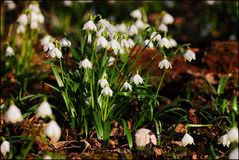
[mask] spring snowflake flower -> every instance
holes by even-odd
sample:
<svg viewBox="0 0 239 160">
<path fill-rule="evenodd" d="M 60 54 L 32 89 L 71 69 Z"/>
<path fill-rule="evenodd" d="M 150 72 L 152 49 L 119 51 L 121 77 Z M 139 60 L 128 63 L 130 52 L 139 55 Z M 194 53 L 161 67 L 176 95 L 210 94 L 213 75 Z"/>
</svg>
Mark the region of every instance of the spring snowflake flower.
<svg viewBox="0 0 239 160">
<path fill-rule="evenodd" d="M 43 47 L 44 52 L 53 50 L 55 47 L 55 45 L 51 42 L 46 43 L 44 45 L 44 49 Z"/>
<path fill-rule="evenodd" d="M 227 134 L 230 141 L 230 142 L 234 142 L 238 143 L 238 128 L 236 127 L 234 127 L 230 129 Z"/>
<path fill-rule="evenodd" d="M 131 36 L 138 34 L 138 29 L 135 25 L 131 25 L 129 29 L 129 33 L 127 33 Z"/>
<path fill-rule="evenodd" d="M 64 0 L 63 3 L 63 5 L 68 7 L 72 6 L 72 1 L 66 0 Z"/>
<path fill-rule="evenodd" d="M 109 44 L 112 49 L 113 49 L 115 54 L 117 54 L 117 53 L 120 49 L 120 45 L 118 41 L 114 39 L 110 41 Z"/>
<path fill-rule="evenodd" d="M 108 96 L 112 97 L 113 93 L 113 91 L 108 87 L 106 87 L 102 89 L 101 92 L 102 95 Z"/>
<path fill-rule="evenodd" d="M 83 30 L 97 31 L 97 27 L 96 26 L 92 20 L 90 20 L 83 25 Z"/>
<path fill-rule="evenodd" d="M 129 37 L 128 42 L 130 47 L 133 47 L 135 44 L 135 42 L 130 38 Z"/>
<path fill-rule="evenodd" d="M 175 21 L 174 20 L 173 16 L 168 13 L 167 13 L 163 16 L 162 21 L 162 23 L 165 24 L 171 24 Z"/>
<path fill-rule="evenodd" d="M 40 42 L 42 46 L 43 46 L 47 45 L 50 41 L 51 37 L 50 35 L 47 35 L 43 37 Z"/>
<path fill-rule="evenodd" d="M 26 14 L 22 14 L 18 17 L 17 21 L 19 24 L 24 26 L 25 25 L 28 23 L 28 18 Z"/>
<path fill-rule="evenodd" d="M 60 40 L 59 43 L 60 43 L 61 47 L 71 47 L 71 42 L 66 38 L 64 38 Z"/>
<path fill-rule="evenodd" d="M 28 8 L 30 10 L 35 13 L 40 13 L 40 9 L 38 5 L 36 3 L 32 4 L 34 3 L 31 3 Z"/>
<path fill-rule="evenodd" d="M 111 56 L 108 61 L 108 66 L 112 66 L 115 60 L 115 58 Z"/>
<path fill-rule="evenodd" d="M 10 151 L 10 143 L 8 141 L 4 140 L 1 145 L 1 152 L 3 155 L 4 157 L 8 151 L 9 153 Z"/>
<path fill-rule="evenodd" d="M 128 41 L 129 40 L 123 39 L 121 41 L 121 47 L 127 49 L 131 46 L 130 45 Z"/>
<path fill-rule="evenodd" d="M 37 112 L 37 116 L 42 117 L 40 118 L 52 117 L 53 113 L 52 115 L 52 110 L 50 105 L 47 101 L 43 101 L 38 108 Z"/>
<path fill-rule="evenodd" d="M 144 147 L 150 144 L 151 142 L 153 145 L 157 145 L 157 141 L 156 137 L 151 130 L 143 128 L 142 128 L 138 130 L 137 130 L 135 134 L 135 142 L 137 147 Z"/>
<path fill-rule="evenodd" d="M 143 44 L 144 46 L 148 45 L 149 48 L 154 48 L 154 46 L 152 42 L 148 39 L 146 39 Z"/>
<path fill-rule="evenodd" d="M 166 68 L 164 69 L 172 68 L 171 64 L 167 59 L 163 59 L 163 60 L 159 62 L 158 67 L 161 69 Z"/>
<path fill-rule="evenodd" d="M 130 82 L 136 84 L 136 85 L 145 83 L 143 82 L 143 78 L 138 74 L 136 74 L 130 78 Z"/>
<path fill-rule="evenodd" d="M 158 41 L 158 43 L 161 39 L 162 38 L 160 34 L 156 32 L 152 32 L 150 36 L 150 39 L 152 39 L 152 41 Z"/>
<path fill-rule="evenodd" d="M 96 44 L 97 50 L 100 50 L 102 48 L 108 48 L 109 44 L 107 40 L 102 36 L 98 38 L 97 39 Z"/>
<path fill-rule="evenodd" d="M 3 3 L 7 5 L 7 9 L 10 10 L 14 10 L 16 8 L 16 4 L 11 0 L 7 1 L 3 1 L 5 2 Z"/>
<path fill-rule="evenodd" d="M 187 61 L 191 62 L 191 60 L 195 60 L 196 59 L 195 54 L 195 53 L 190 50 L 187 50 L 184 54 L 183 56 L 185 60 L 189 60 Z"/>
<path fill-rule="evenodd" d="M 234 160 L 235 160 L 239 159 L 238 153 L 239 151 L 238 152 L 238 147 L 234 149 L 229 153 L 229 157 L 227 158 Z"/>
<path fill-rule="evenodd" d="M 149 25 L 145 23 L 140 19 L 137 19 L 136 23 L 135 21 L 135 26 L 139 29 L 144 29 Z"/>
<path fill-rule="evenodd" d="M 172 38 L 169 39 L 170 45 L 170 47 L 177 47 L 177 42 Z"/>
<path fill-rule="evenodd" d="M 14 104 L 12 104 L 8 109 L 5 114 L 6 120 L 10 122 L 10 123 L 14 123 L 19 122 L 23 120 L 22 114 L 19 108 Z"/>
<path fill-rule="evenodd" d="M 158 30 L 166 32 L 168 32 L 168 28 L 167 25 L 163 24 L 160 24 L 158 28 Z"/>
<path fill-rule="evenodd" d="M 58 48 L 54 48 L 48 52 L 51 58 L 55 58 L 55 57 L 59 58 L 59 59 L 63 57 L 62 54 L 62 53 Z"/>
<path fill-rule="evenodd" d="M 141 9 L 136 9 L 137 10 L 133 10 L 131 13 L 130 11 L 130 16 L 137 19 L 141 19 L 142 18 L 142 14 L 140 10 Z"/>
<path fill-rule="evenodd" d="M 87 58 L 83 60 L 84 61 L 79 62 L 79 68 L 90 69 L 92 69 L 92 64 Z"/>
<path fill-rule="evenodd" d="M 21 24 L 17 26 L 16 32 L 19 33 L 25 33 L 25 26 Z"/>
<path fill-rule="evenodd" d="M 183 138 L 182 141 L 183 146 L 185 146 L 189 144 L 191 145 L 194 144 L 195 146 L 193 137 L 186 133 Z"/>
<path fill-rule="evenodd" d="M 15 55 L 14 51 L 12 47 L 8 46 L 6 49 L 6 56 L 9 57 L 14 56 Z"/>
<path fill-rule="evenodd" d="M 105 79 L 100 79 L 99 81 L 98 79 L 98 84 L 100 84 L 101 88 L 104 88 L 109 86 L 109 84 L 107 80 Z"/>
<path fill-rule="evenodd" d="M 53 142 L 56 142 L 60 139 L 61 135 L 61 129 L 57 123 L 55 122 L 57 121 L 51 120 L 47 125 L 45 129 L 45 135 L 49 137 Z"/>
<path fill-rule="evenodd" d="M 218 141 L 218 143 L 224 145 L 222 146 L 226 146 L 229 147 L 230 143 L 230 142 L 229 138 L 227 134 L 226 134 L 222 136 L 221 136 Z"/>
<path fill-rule="evenodd" d="M 92 33 L 91 35 L 90 33 L 86 35 L 86 39 L 88 44 L 91 44 L 92 42 Z"/>
<path fill-rule="evenodd" d="M 171 44 L 169 40 L 165 37 L 163 38 L 159 41 L 159 44 L 161 48 L 164 47 L 168 49 L 169 47 L 170 49 Z"/>
<path fill-rule="evenodd" d="M 116 25 L 116 27 L 119 32 L 126 33 L 127 31 L 127 25 L 126 27 L 125 23 L 121 23 L 121 24 Z"/>
<path fill-rule="evenodd" d="M 123 89 L 128 90 L 132 92 L 132 86 L 127 82 L 126 81 L 123 85 Z"/>
<path fill-rule="evenodd" d="M 43 23 L 44 23 L 44 17 L 41 12 L 39 6 L 40 5 L 34 4 L 30 4 L 28 8 L 30 11 L 31 9 L 30 15 L 29 13 L 30 17 L 30 20 L 29 18 L 30 24 L 30 28 L 33 29 L 39 29 L 39 25 Z"/>
</svg>

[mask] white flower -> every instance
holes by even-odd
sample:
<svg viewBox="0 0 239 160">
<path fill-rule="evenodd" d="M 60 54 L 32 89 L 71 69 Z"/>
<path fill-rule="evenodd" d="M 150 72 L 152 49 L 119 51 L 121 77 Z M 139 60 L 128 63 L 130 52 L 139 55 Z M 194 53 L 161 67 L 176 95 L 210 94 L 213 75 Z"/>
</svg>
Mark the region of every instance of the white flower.
<svg viewBox="0 0 239 160">
<path fill-rule="evenodd" d="M 100 50 L 102 48 L 106 48 L 110 45 L 108 45 L 108 41 L 102 36 L 98 38 L 97 37 L 96 45 L 98 50 Z"/>
<path fill-rule="evenodd" d="M 71 47 L 71 42 L 66 38 L 62 38 L 59 42 L 62 48 L 63 47 Z"/>
<path fill-rule="evenodd" d="M 131 25 L 129 29 L 129 33 L 127 33 L 131 36 L 138 34 L 138 29 L 135 25 Z"/>
<path fill-rule="evenodd" d="M 189 60 L 187 61 L 191 62 L 191 60 L 195 60 L 196 59 L 195 54 L 195 53 L 190 50 L 187 50 L 184 54 L 183 56 L 185 60 Z"/>
<path fill-rule="evenodd" d="M 43 37 L 40 42 L 42 46 L 43 46 L 47 45 L 50 41 L 51 37 L 50 35 L 47 35 Z M 52 47 L 52 49 L 53 49 L 53 48 Z"/>
<path fill-rule="evenodd" d="M 123 89 L 128 90 L 132 92 L 132 86 L 127 82 L 126 81 L 123 85 Z"/>
<path fill-rule="evenodd" d="M 87 58 L 83 60 L 84 61 L 79 62 L 79 68 L 90 69 L 92 69 L 92 64 Z"/>
<path fill-rule="evenodd" d="M 108 61 L 108 66 L 112 66 L 115 60 L 115 58 L 111 56 Z"/>
<path fill-rule="evenodd" d="M 238 143 L 238 128 L 236 127 L 234 127 L 230 129 L 227 134 L 230 141 L 230 142 L 234 142 Z"/>
<path fill-rule="evenodd" d="M 22 14 L 18 17 L 17 22 L 21 25 L 26 25 L 28 22 L 28 18 L 26 14 Z"/>
<path fill-rule="evenodd" d="M 64 6 L 70 7 L 72 5 L 72 1 L 68 0 L 64 0 L 63 3 Z"/>
<path fill-rule="evenodd" d="M 158 67 L 161 69 L 166 68 L 164 69 L 172 68 L 171 64 L 167 59 L 163 59 L 163 60 L 159 62 Z"/>
<path fill-rule="evenodd" d="M 45 102 L 42 102 L 38 108 L 37 112 L 37 116 L 38 116 L 42 118 L 44 118 L 48 116 L 48 117 L 52 117 L 53 113 L 52 115 L 52 110 L 49 103 L 47 101 L 43 101 Z"/>
<path fill-rule="evenodd" d="M 172 38 L 169 39 L 170 45 L 170 47 L 176 47 L 177 46 L 177 42 Z"/>
<path fill-rule="evenodd" d="M 183 138 L 182 141 L 183 146 L 185 146 L 189 144 L 192 145 L 190 144 L 194 144 L 194 140 L 193 137 L 186 133 Z"/>
<path fill-rule="evenodd" d="M 15 55 L 14 51 L 12 47 L 8 46 L 6 49 L 6 56 L 10 57 Z"/>
<path fill-rule="evenodd" d="M 137 10 L 132 10 L 134 11 L 130 12 L 130 16 L 134 18 L 141 19 L 142 18 L 142 14 L 140 10 L 141 9 L 135 9 Z"/>
<path fill-rule="evenodd" d="M 135 26 L 139 29 L 144 29 L 149 25 L 145 23 L 140 19 L 137 19 L 136 23 L 135 21 Z"/>
<path fill-rule="evenodd" d="M 229 138 L 227 134 L 224 135 L 219 138 L 219 139 L 218 143 L 224 145 L 222 146 L 226 146 L 229 147 L 230 143 L 230 142 Z"/>
<path fill-rule="evenodd" d="M 154 46 L 152 42 L 148 39 L 146 39 L 143 44 L 144 46 L 148 45 L 149 48 L 154 48 Z"/>
<path fill-rule="evenodd" d="M 48 42 L 45 43 L 44 41 L 45 45 L 44 43 L 44 49 L 43 47 L 44 52 L 53 50 L 55 47 L 55 45 L 51 42 L 46 43 Z"/>
<path fill-rule="evenodd" d="M 38 29 L 39 27 L 39 23 L 36 21 L 31 21 L 30 26 L 31 29 Z"/>
<path fill-rule="evenodd" d="M 43 23 L 45 19 L 43 15 L 44 14 L 39 13 L 38 16 L 38 21 L 41 25 Z"/>
<path fill-rule="evenodd" d="M 143 82 L 143 78 L 138 74 L 136 74 L 130 78 L 130 82 L 136 84 L 136 85 L 145 83 Z"/>
<path fill-rule="evenodd" d="M 57 123 L 55 122 L 57 121 L 51 120 L 47 125 L 45 129 L 45 135 L 49 137 L 53 142 L 56 142 L 60 139 L 61 135 L 61 129 Z"/>
<path fill-rule="evenodd" d="M 109 42 L 110 47 L 114 50 L 115 53 L 117 53 L 120 48 L 120 45 L 118 41 L 114 39 Z"/>
<path fill-rule="evenodd" d="M 130 45 L 128 41 L 129 40 L 123 39 L 121 41 L 121 47 L 127 49 L 131 46 Z"/>
<path fill-rule="evenodd" d="M 18 32 L 16 33 L 25 33 L 25 25 L 19 24 L 17 27 L 16 31 Z"/>
<path fill-rule="evenodd" d="M 116 27 L 118 30 L 119 31 L 125 33 L 127 32 L 127 25 L 126 27 L 125 23 L 121 23 L 121 24 L 116 25 Z"/>
<path fill-rule="evenodd" d="M 23 119 L 20 109 L 15 105 L 13 103 L 8 109 L 5 114 L 6 120 L 12 123 L 14 123 L 22 121 Z"/>
<path fill-rule="evenodd" d="M 171 45 L 170 41 L 165 37 L 163 38 L 159 41 L 159 42 L 160 47 L 163 48 L 161 47 L 166 47 L 168 49 Z"/>
<path fill-rule="evenodd" d="M 135 45 L 134 41 L 130 38 L 129 37 L 128 42 L 130 47 L 133 47 Z"/>
<path fill-rule="evenodd" d="M 168 13 L 167 13 L 163 16 L 162 21 L 162 23 L 167 24 L 171 24 L 175 21 L 174 20 L 173 16 Z"/>
<path fill-rule="evenodd" d="M 29 5 L 28 9 L 35 13 L 40 13 L 40 9 L 38 5 L 34 3 L 33 5 L 33 3 Z"/>
<path fill-rule="evenodd" d="M 152 41 L 160 41 L 161 39 L 161 35 L 160 34 L 156 32 L 152 32 L 151 36 L 150 34 L 150 39 L 152 39 Z"/>
<path fill-rule="evenodd" d="M 165 31 L 163 32 L 168 32 L 168 28 L 167 25 L 163 24 L 160 24 L 158 28 L 158 30 Z"/>
<path fill-rule="evenodd" d="M 3 1 L 5 2 L 3 3 L 7 5 L 7 9 L 10 10 L 12 10 L 16 8 L 16 4 L 11 0 L 7 1 Z"/>
<path fill-rule="evenodd" d="M 113 91 L 108 87 L 106 87 L 102 89 L 101 92 L 102 95 L 108 96 L 112 97 L 113 93 Z"/>
<path fill-rule="evenodd" d="M 96 26 L 92 20 L 90 20 L 83 25 L 83 30 L 86 30 L 97 31 L 97 30 Z"/>
<path fill-rule="evenodd" d="M 105 30 L 111 34 L 115 34 L 113 33 L 117 32 L 117 28 L 111 24 L 110 25 L 110 21 L 109 23 L 106 19 L 100 19 L 98 23 L 98 26 L 107 29 Z"/>
<path fill-rule="evenodd" d="M 234 149 L 229 153 L 229 157 L 227 158 L 234 160 L 238 160 L 239 158 L 238 154 L 239 150 L 238 152 L 238 147 Z"/>
<path fill-rule="evenodd" d="M 92 42 L 92 35 L 91 34 L 87 34 L 86 37 L 88 45 L 89 44 L 93 43 Z"/>
<path fill-rule="evenodd" d="M 56 58 L 54 57 L 60 58 L 64 57 L 62 56 L 62 52 L 57 48 L 54 48 L 48 52 L 51 58 Z"/>
<path fill-rule="evenodd" d="M 105 79 L 100 79 L 99 81 L 98 79 L 98 84 L 100 84 L 101 88 L 104 88 L 109 86 L 109 84 L 107 80 Z"/>
<path fill-rule="evenodd" d="M 4 140 L 1 145 L 1 153 L 5 156 L 7 152 L 10 152 L 10 143 L 8 141 Z"/>
<path fill-rule="evenodd" d="M 156 137 L 151 130 L 143 128 L 142 128 L 138 130 L 137 130 L 135 134 L 135 142 L 137 147 L 144 147 L 149 144 L 151 143 L 155 145 L 157 145 L 157 141 Z"/>
</svg>

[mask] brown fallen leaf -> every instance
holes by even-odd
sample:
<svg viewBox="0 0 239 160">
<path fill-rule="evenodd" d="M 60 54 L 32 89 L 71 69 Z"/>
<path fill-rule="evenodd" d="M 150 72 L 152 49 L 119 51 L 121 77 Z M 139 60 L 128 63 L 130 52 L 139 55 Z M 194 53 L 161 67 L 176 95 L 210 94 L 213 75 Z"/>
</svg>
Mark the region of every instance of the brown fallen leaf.
<svg viewBox="0 0 239 160">
<path fill-rule="evenodd" d="M 157 157 L 163 154 L 163 152 L 162 148 L 158 148 L 156 147 L 152 150 L 154 150 L 156 157 Z"/>
<path fill-rule="evenodd" d="M 199 120 L 198 122 L 198 118 L 195 113 L 197 111 L 195 109 L 191 108 L 190 110 L 189 108 L 188 117 L 192 123 L 197 124 L 198 124 Z"/>
<path fill-rule="evenodd" d="M 210 72 L 211 73 L 207 73 L 205 76 L 206 80 L 211 84 L 213 84 L 213 85 L 218 83 L 218 82 L 215 77 L 216 75 L 214 73 Z"/>
</svg>

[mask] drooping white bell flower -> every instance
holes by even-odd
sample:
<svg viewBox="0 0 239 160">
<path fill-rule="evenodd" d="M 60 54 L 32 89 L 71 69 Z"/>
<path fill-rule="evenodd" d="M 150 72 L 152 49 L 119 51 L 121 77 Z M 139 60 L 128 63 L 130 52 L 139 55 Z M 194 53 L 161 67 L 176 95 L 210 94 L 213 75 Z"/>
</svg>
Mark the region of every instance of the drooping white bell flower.
<svg viewBox="0 0 239 160">
<path fill-rule="evenodd" d="M 5 114 L 6 120 L 10 122 L 11 123 L 15 123 L 19 122 L 23 120 L 22 114 L 19 108 L 14 104 L 12 104 L 8 109 Z"/>
<path fill-rule="evenodd" d="M 59 58 L 59 59 L 63 57 L 62 54 L 62 53 L 58 48 L 54 48 L 48 52 L 51 58 L 55 58 L 55 57 Z"/>
<path fill-rule="evenodd" d="M 222 146 L 226 146 L 229 147 L 230 143 L 230 142 L 229 138 L 227 134 L 226 134 L 222 136 L 221 136 L 218 141 L 218 143 L 224 145 Z"/>
<path fill-rule="evenodd" d="M 130 82 L 136 84 L 136 85 L 145 83 L 143 82 L 143 78 L 138 74 L 136 74 L 130 78 Z"/>
<path fill-rule="evenodd" d="M 161 69 L 166 68 L 164 69 L 172 68 L 171 64 L 167 59 L 163 59 L 163 60 L 159 62 L 158 67 Z"/>
<path fill-rule="evenodd" d="M 135 143 L 137 147 L 145 147 L 145 146 L 150 144 L 151 142 L 153 145 L 157 145 L 157 141 L 156 137 L 151 130 L 143 128 L 142 128 L 138 130 L 137 130 L 135 134 Z"/>
<path fill-rule="evenodd" d="M 227 134 L 230 141 L 230 142 L 234 142 L 238 143 L 238 128 L 236 127 L 234 127 L 230 129 Z"/>
<path fill-rule="evenodd" d="M 11 0 L 7 0 L 9 1 L 3 1 L 5 2 L 3 3 L 7 5 L 7 9 L 10 10 L 14 10 L 16 8 L 16 4 Z"/>
<path fill-rule="evenodd" d="M 129 30 L 128 34 L 131 36 L 138 34 L 138 29 L 135 25 L 131 25 L 129 28 Z"/>
<path fill-rule="evenodd" d="M 28 7 L 28 9 L 35 13 L 40 13 L 41 12 L 38 4 L 36 3 L 31 3 Z"/>
<path fill-rule="evenodd" d="M 108 81 L 104 78 L 99 80 L 98 79 L 98 83 L 101 87 L 102 88 L 108 87 L 109 85 Z"/>
<path fill-rule="evenodd" d="M 25 29 L 25 25 L 19 24 L 17 27 L 16 32 L 19 33 L 25 33 L 26 27 Z"/>
<path fill-rule="evenodd" d="M 10 153 L 10 143 L 8 141 L 4 140 L 1 145 L 1 153 L 5 156 L 9 151 Z"/>
<path fill-rule="evenodd" d="M 177 47 L 177 42 L 172 38 L 169 39 L 170 45 L 170 47 Z"/>
<path fill-rule="evenodd" d="M 132 92 L 132 86 L 126 81 L 123 85 L 123 89 L 128 90 Z"/>
<path fill-rule="evenodd" d="M 40 42 L 42 46 L 43 46 L 47 45 L 50 41 L 51 37 L 50 35 L 47 35 L 43 37 Z M 52 47 L 52 49 L 53 49 L 53 48 Z"/>
<path fill-rule="evenodd" d="M 160 34 L 156 32 L 152 32 L 150 36 L 150 39 L 152 39 L 152 41 L 158 41 L 158 43 L 161 39 L 162 38 Z"/>
<path fill-rule="evenodd" d="M 9 57 L 16 55 L 15 54 L 15 53 L 12 47 L 8 46 L 6 49 L 6 56 Z"/>
<path fill-rule="evenodd" d="M 84 61 L 79 62 L 79 68 L 90 69 L 92 69 L 92 64 L 87 58 L 83 60 Z"/>
<path fill-rule="evenodd" d="M 130 47 L 133 47 L 135 44 L 135 42 L 130 38 L 129 37 L 128 42 Z"/>
<path fill-rule="evenodd" d="M 145 23 L 140 19 L 137 19 L 136 23 L 135 21 L 135 26 L 139 29 L 144 29 L 149 25 Z"/>
<path fill-rule="evenodd" d="M 129 40 L 123 39 L 121 41 L 121 47 L 127 49 L 131 46 L 130 45 L 128 41 Z"/>
<path fill-rule="evenodd" d="M 28 16 L 26 14 L 22 14 L 18 17 L 17 22 L 21 25 L 26 25 L 28 22 Z"/>
<path fill-rule="evenodd" d="M 49 137 L 52 141 L 52 142 L 56 142 L 60 139 L 61 135 L 61 129 L 57 123 L 55 122 L 57 121 L 51 120 L 47 125 L 45 129 L 45 135 Z"/>
<path fill-rule="evenodd" d="M 91 35 L 90 33 L 86 35 L 86 39 L 88 44 L 91 44 L 92 42 L 92 33 Z"/>
<path fill-rule="evenodd" d="M 162 23 L 167 24 L 171 24 L 175 21 L 174 20 L 173 16 L 168 13 L 164 14 L 164 15 L 162 19 Z"/>
<path fill-rule="evenodd" d="M 97 50 L 100 50 L 102 48 L 108 48 L 109 46 L 109 44 L 107 40 L 102 36 L 98 38 L 97 39 L 96 44 Z"/>
<path fill-rule="evenodd" d="M 120 49 L 120 45 L 118 41 L 114 39 L 112 39 L 109 43 L 110 47 L 114 50 L 114 53 L 118 54 L 117 53 Z"/>
<path fill-rule="evenodd" d="M 195 60 L 196 58 L 195 53 L 190 50 L 187 50 L 184 54 L 183 56 L 186 62 L 187 59 L 190 63 L 192 61 L 190 60 Z"/>
<path fill-rule="evenodd" d="M 227 157 L 231 160 L 238 160 L 239 158 L 238 154 L 239 150 L 238 152 L 238 147 L 234 149 L 229 153 L 229 157 Z"/>
<path fill-rule="evenodd" d="M 31 29 L 38 29 L 39 27 L 39 23 L 36 21 L 31 21 L 30 26 Z"/>
<path fill-rule="evenodd" d="M 145 46 L 149 45 L 147 46 L 150 48 L 154 48 L 154 46 L 152 42 L 148 39 L 146 39 L 143 44 Z"/>
<path fill-rule="evenodd" d="M 159 25 L 158 30 L 166 32 L 168 32 L 168 28 L 167 25 L 166 25 L 162 23 L 162 24 Z"/>
<path fill-rule="evenodd" d="M 42 118 L 51 117 L 52 117 L 53 113 L 52 115 L 52 110 L 50 105 L 47 101 L 43 101 L 38 108 L 37 112 L 37 116 Z"/>
<path fill-rule="evenodd" d="M 43 47 L 44 52 L 53 50 L 55 47 L 55 45 L 51 42 L 45 43 L 44 41 L 45 45 L 44 43 L 44 49 Z"/>
<path fill-rule="evenodd" d="M 108 66 L 112 66 L 115 60 L 115 58 L 111 56 L 108 61 Z"/>
<path fill-rule="evenodd" d="M 195 146 L 193 137 L 186 133 L 183 138 L 182 141 L 183 146 L 185 146 L 189 144 L 191 145 L 194 144 Z"/>
<path fill-rule="evenodd" d="M 71 42 L 66 38 L 62 38 L 59 42 L 62 48 L 63 47 L 71 47 Z"/>
<path fill-rule="evenodd" d="M 68 7 L 72 6 L 72 1 L 68 0 L 64 0 L 63 3 L 63 5 Z"/>
<path fill-rule="evenodd" d="M 171 44 L 169 40 L 165 37 L 161 39 L 160 38 L 159 44 L 161 48 L 164 47 L 168 49 L 169 47 L 170 49 Z"/>
<path fill-rule="evenodd" d="M 111 87 L 106 87 L 102 89 L 101 92 L 102 95 L 108 96 L 112 97 L 113 95 L 113 91 L 109 88 Z"/>
<path fill-rule="evenodd" d="M 96 26 L 92 20 L 90 20 L 83 25 L 83 30 L 97 31 L 97 27 Z"/>
<path fill-rule="evenodd" d="M 130 16 L 137 19 L 141 19 L 142 18 L 142 14 L 140 10 L 141 9 L 137 9 L 133 10 L 131 13 L 130 11 Z"/>
<path fill-rule="evenodd" d="M 117 28 L 119 32 L 126 33 L 127 31 L 127 25 L 126 27 L 125 23 L 121 23 L 121 24 L 116 25 L 116 29 Z"/>
</svg>

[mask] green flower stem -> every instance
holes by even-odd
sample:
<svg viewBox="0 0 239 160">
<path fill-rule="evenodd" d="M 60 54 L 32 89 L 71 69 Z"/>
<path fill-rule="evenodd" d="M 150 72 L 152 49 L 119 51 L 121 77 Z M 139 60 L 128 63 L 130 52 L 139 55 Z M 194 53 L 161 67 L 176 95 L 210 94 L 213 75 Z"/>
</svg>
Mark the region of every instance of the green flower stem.
<svg viewBox="0 0 239 160">
<path fill-rule="evenodd" d="M 188 133 L 188 128 L 192 128 L 201 127 L 212 127 L 212 124 L 186 124 L 185 129 L 186 127 L 186 133 Z"/>
<path fill-rule="evenodd" d="M 167 70 L 165 69 L 160 81 L 160 82 L 157 89 L 155 96 L 155 98 L 157 98 L 159 90 L 160 90 L 163 80 L 165 76 Z"/>
<path fill-rule="evenodd" d="M 64 75 L 62 63 L 62 59 L 60 57 L 60 61 L 59 59 L 60 63 L 61 75 L 62 80 L 64 83 Z"/>
</svg>

